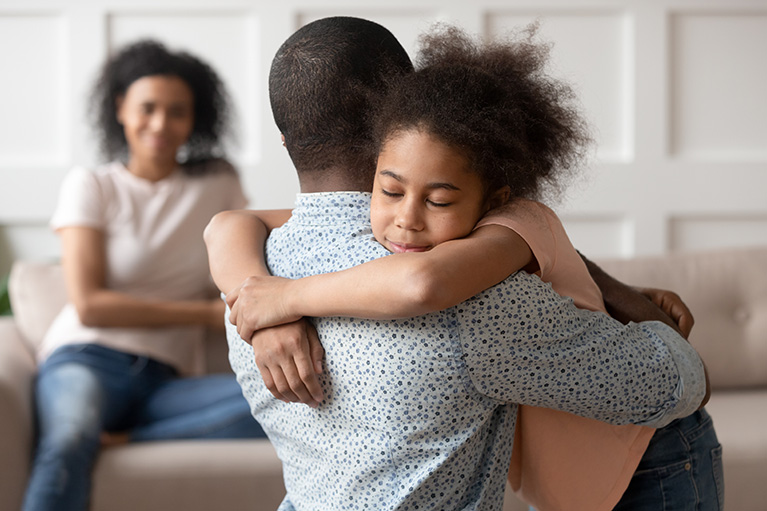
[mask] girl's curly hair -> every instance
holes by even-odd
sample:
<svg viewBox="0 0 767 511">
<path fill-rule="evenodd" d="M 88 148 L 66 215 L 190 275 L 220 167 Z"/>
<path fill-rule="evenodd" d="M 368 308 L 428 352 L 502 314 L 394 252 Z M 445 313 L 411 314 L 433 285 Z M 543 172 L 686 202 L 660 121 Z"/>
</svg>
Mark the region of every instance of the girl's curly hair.
<svg viewBox="0 0 767 511">
<path fill-rule="evenodd" d="M 557 81 L 543 72 L 551 46 L 534 42 L 537 26 L 533 25 L 507 41 L 476 42 L 457 27 L 440 25 L 420 38 L 421 48 L 416 61 L 416 71 L 396 79 L 379 105 L 374 120 L 376 141 L 379 149 L 389 139 L 403 131 L 414 129 L 425 131 L 462 152 L 482 179 L 488 193 L 507 184 L 511 189 L 510 200 L 519 197 L 538 199 L 545 193 L 560 193 L 565 177 L 579 167 L 591 141 L 586 125 L 579 113 L 574 92 L 567 84 Z"/>
<path fill-rule="evenodd" d="M 223 140 L 231 134 L 232 109 L 230 99 L 222 81 L 210 66 L 196 57 L 186 52 L 172 52 L 159 42 L 152 40 L 141 40 L 123 48 L 105 62 L 93 88 L 92 119 L 93 126 L 99 137 L 101 153 L 108 159 L 127 158 L 129 151 L 123 128 L 117 121 L 116 110 L 116 99 L 125 94 L 130 85 L 140 78 L 158 75 L 175 76 L 183 80 L 192 89 L 194 100 L 194 125 L 189 138 L 180 152 L 184 155 L 183 170 L 190 174 L 202 172 L 211 166 L 193 164 L 211 159 L 224 157 Z"/>
</svg>

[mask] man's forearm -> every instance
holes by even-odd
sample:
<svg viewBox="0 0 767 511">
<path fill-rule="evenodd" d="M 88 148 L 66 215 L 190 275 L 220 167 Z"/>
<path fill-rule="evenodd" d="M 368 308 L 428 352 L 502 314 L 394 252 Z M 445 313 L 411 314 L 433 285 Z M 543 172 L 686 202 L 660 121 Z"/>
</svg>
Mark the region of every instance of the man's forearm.
<svg viewBox="0 0 767 511">
<path fill-rule="evenodd" d="M 665 313 L 650 300 L 635 289 L 615 279 L 579 252 L 591 275 L 602 293 L 607 312 L 614 318 L 623 323 L 647 321 L 661 321 L 681 334 L 679 328 L 672 318 Z"/>
</svg>

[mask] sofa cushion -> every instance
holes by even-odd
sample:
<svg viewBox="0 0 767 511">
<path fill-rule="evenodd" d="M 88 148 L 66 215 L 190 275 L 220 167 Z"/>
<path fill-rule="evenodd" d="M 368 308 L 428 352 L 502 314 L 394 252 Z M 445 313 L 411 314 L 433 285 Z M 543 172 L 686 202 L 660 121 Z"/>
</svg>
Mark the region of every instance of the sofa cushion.
<svg viewBox="0 0 767 511">
<path fill-rule="evenodd" d="M 9 281 L 9 292 L 13 313 L 17 326 L 32 350 L 36 352 L 42 341 L 45 334 L 53 320 L 66 303 L 67 299 L 62 269 L 60 264 L 25 261 L 16 261 L 12 268 Z"/>
<path fill-rule="evenodd" d="M 92 511 L 170 510 L 180 509 L 243 510 L 247 509 L 272 510 L 277 509 L 285 494 L 280 461 L 268 440 L 245 440 L 170 441 L 135 443 L 105 449 L 100 455 L 94 470 Z"/>
<path fill-rule="evenodd" d="M 767 247 L 749 249 L 734 249 L 694 253 L 674 253 L 663 256 L 638 258 L 629 260 L 599 261 L 600 265 L 609 273 L 624 282 L 635 285 L 670 289 L 679 294 L 690 308 L 695 318 L 695 324 L 689 341 L 697 349 L 707 366 L 713 389 L 761 387 L 767 385 L 767 315 Z"/>
<path fill-rule="evenodd" d="M 713 419 L 718 438 L 722 446 L 722 453 L 725 469 L 724 474 L 725 500 L 727 509 L 741 511 L 764 511 L 767 507 L 767 487 L 764 483 L 767 479 L 767 435 L 765 435 L 765 424 L 767 420 L 767 389 L 739 391 L 721 391 L 712 393 L 711 399 L 706 407 Z"/>
</svg>

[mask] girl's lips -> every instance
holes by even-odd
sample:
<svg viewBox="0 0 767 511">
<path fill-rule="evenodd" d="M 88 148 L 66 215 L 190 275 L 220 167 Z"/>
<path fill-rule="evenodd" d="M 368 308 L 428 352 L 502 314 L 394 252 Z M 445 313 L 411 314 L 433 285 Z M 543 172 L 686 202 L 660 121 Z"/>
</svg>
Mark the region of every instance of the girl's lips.
<svg viewBox="0 0 767 511">
<path fill-rule="evenodd" d="M 396 253 L 413 252 L 424 252 L 428 250 L 429 246 L 424 246 L 396 243 L 389 240 L 389 244 L 392 252 Z"/>
</svg>

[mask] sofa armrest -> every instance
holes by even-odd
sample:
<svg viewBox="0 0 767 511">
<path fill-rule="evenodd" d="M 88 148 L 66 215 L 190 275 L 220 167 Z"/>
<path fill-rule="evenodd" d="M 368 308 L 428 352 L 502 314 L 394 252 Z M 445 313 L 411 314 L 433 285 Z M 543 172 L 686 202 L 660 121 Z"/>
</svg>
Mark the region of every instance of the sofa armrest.
<svg viewBox="0 0 767 511">
<path fill-rule="evenodd" d="M 12 317 L 1 317 L 0 324 L 0 449 L 2 453 L 0 464 L 0 509 L 19 509 L 27 482 L 34 437 L 33 401 L 32 396 L 34 379 L 36 372 L 36 363 L 33 356 L 28 349 Z"/>
</svg>

